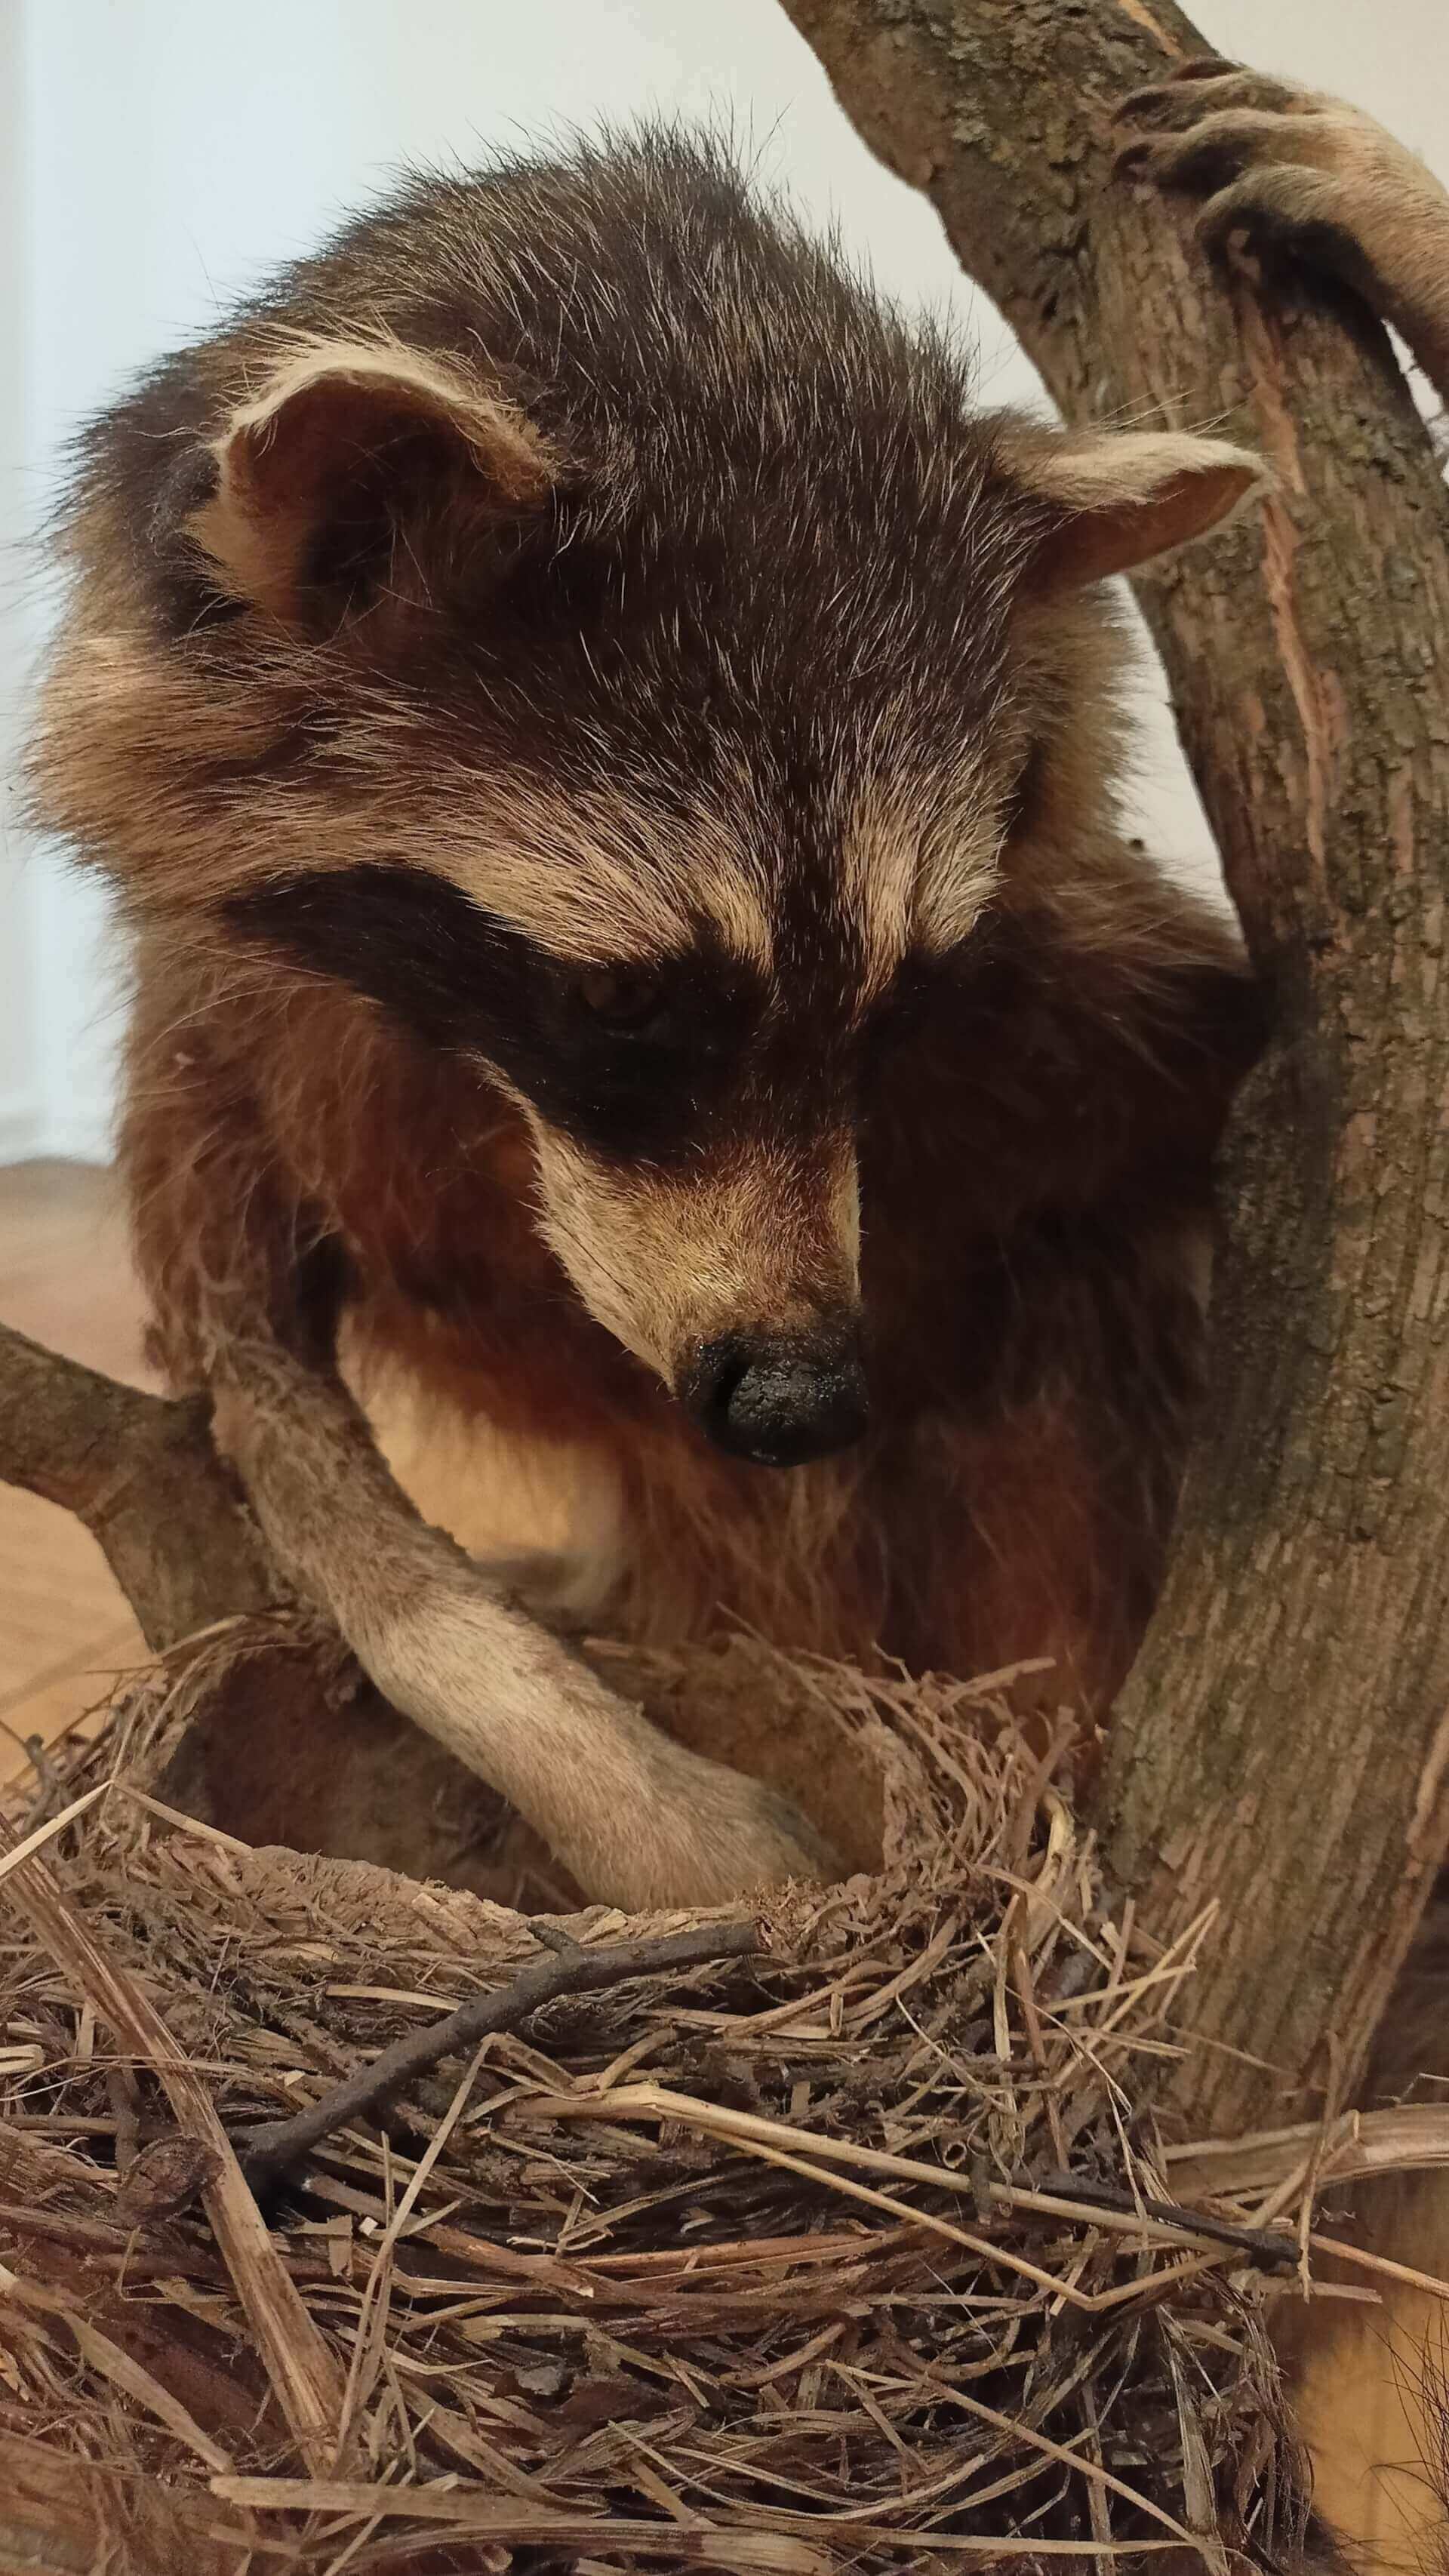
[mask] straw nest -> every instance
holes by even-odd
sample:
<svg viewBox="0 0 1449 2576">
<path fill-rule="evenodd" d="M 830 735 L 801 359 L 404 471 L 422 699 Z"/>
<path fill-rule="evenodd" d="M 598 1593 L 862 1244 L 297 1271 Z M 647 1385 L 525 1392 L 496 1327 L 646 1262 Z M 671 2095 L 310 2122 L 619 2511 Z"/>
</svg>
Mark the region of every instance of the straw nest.
<svg viewBox="0 0 1449 2576">
<path fill-rule="evenodd" d="M 228 1630 L 126 1686 L 99 1737 L 12 1801 L 0 1899 L 0 2242 L 0 2564 L 55 2571 L 528 2570 L 912 2571 L 1190 2551 L 1210 2567 L 1283 2565 L 1300 2550 L 1304 2508 L 1263 2317 L 1296 2239 L 1253 2240 L 1238 2203 L 1182 2200 L 1138 2102 L 1178 2023 L 1192 1947 L 1157 1955 L 1105 1908 L 1091 1839 L 989 1685 L 890 1682 L 784 1662 L 743 1641 L 678 1664 L 633 1658 L 625 1677 L 675 1725 L 738 1744 L 743 1717 L 780 1771 L 836 1784 L 872 1865 L 829 1891 L 792 1892 L 762 1919 L 755 1952 L 566 1994 L 415 2078 L 384 2113 L 334 2130 L 259 2210 L 234 2147 L 462 2001 L 688 1925 L 587 1910 L 561 1924 L 365 1862 L 251 1845 L 214 1820 L 218 1710 L 231 1728 L 222 1769 L 273 1822 L 291 1774 L 260 1759 L 277 1670 L 306 1643 L 284 1630 Z M 433 1764 L 420 1831 L 435 1866 L 451 1833 L 454 1879 L 481 1881 L 502 1828 L 445 1797 Z M 340 1777 L 348 1682 L 316 1680 L 316 1738 Z M 423 1754 L 376 1742 L 373 1786 Z"/>
</svg>

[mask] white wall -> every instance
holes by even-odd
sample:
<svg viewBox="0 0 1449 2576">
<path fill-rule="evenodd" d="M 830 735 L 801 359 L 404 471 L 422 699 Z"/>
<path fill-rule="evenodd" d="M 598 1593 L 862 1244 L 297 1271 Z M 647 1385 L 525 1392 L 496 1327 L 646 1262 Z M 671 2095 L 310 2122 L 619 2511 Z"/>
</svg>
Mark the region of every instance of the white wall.
<svg viewBox="0 0 1449 2576">
<path fill-rule="evenodd" d="M 770 0 L 247 0 L 242 11 L 211 0 L 0 0 L 0 763 L 23 697 L 25 653 L 42 631 L 43 605 L 17 606 L 15 546 L 43 506 L 65 430 L 137 367 L 195 329 L 275 261 L 313 245 L 342 212 L 377 193 L 399 162 L 467 161 L 480 147 L 656 106 L 701 115 L 726 112 L 812 213 L 837 217 L 887 287 L 910 300 L 950 304 L 979 331 L 989 399 L 1030 397 L 1036 380 L 989 306 L 959 277 L 930 208 L 875 164 L 838 111 L 816 62 Z M 49 852 L 30 850 L 0 807 L 0 1159 L 34 1151 L 105 1151 L 116 1015 L 102 961 L 102 902 Z M 1449 174 L 1449 7 L 1432 0 L 1198 0 L 1198 22 L 1220 47 L 1357 97 Z M 1212 866 L 1206 829 L 1159 704 L 1141 784 L 1142 827 L 1159 847 L 1200 869 Z"/>
<path fill-rule="evenodd" d="M 34 968 L 33 891 L 17 865 L 8 778 L 13 748 L 14 692 L 2 682 L 18 668 L 24 652 L 25 620 L 17 566 L 7 551 L 0 554 L 0 1161 L 27 1150 L 37 1131 L 39 1113 L 34 1025 Z M 23 385 L 17 359 L 25 338 L 25 280 L 27 272 L 27 173 L 20 145 L 23 133 L 13 130 L 0 103 L 0 489 L 5 515 L 0 524 L 8 535 L 20 508 L 28 441 Z M 0 102 L 14 102 L 19 94 L 22 32 L 19 14 L 0 6 Z"/>
</svg>

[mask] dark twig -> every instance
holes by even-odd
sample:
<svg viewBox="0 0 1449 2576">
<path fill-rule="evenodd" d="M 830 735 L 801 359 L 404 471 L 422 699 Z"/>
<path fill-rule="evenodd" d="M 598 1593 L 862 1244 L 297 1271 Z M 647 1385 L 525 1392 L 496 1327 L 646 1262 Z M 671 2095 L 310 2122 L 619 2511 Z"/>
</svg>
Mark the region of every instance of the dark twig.
<svg viewBox="0 0 1449 2576">
<path fill-rule="evenodd" d="M 576 1958 L 587 1955 L 584 1947 L 563 1925 L 546 1916 L 534 1916 L 529 1919 L 529 1930 L 537 1941 L 560 1958 Z"/>
<path fill-rule="evenodd" d="M 540 2007 L 560 1997 L 606 1989 L 624 1981 L 755 1953 L 768 1946 L 762 1925 L 755 1919 L 690 1928 L 654 1939 L 636 1939 L 598 1948 L 579 1944 L 553 1924 L 538 1926 L 538 1937 L 550 1955 L 529 1962 L 508 1985 L 474 1997 L 440 2020 L 391 2044 L 372 2061 L 293 2117 L 244 2130 L 234 2141 L 248 2184 L 260 2202 L 272 2196 L 298 2162 L 332 2133 L 383 2104 L 390 2096 L 449 2056 L 469 2050 L 488 2034 L 515 2029 Z"/>
<path fill-rule="evenodd" d="M 115 2118 L 115 2161 L 117 2170 L 124 2180 L 141 2150 L 140 2117 L 140 2097 L 134 2067 L 118 2060 L 107 2069 L 105 2078 L 107 2095 Z"/>
<path fill-rule="evenodd" d="M 4 1719 L 0 1717 L 0 1731 L 24 1756 L 38 1783 L 38 1791 L 26 1814 L 25 1828 L 27 1832 L 46 1822 L 66 1805 L 73 1794 L 50 1757 L 45 1739 L 36 1732 L 24 1737 Z"/>
<path fill-rule="evenodd" d="M 1243 2251 L 1265 2267 L 1296 2267 L 1301 2253 L 1296 2236 L 1238 2225 L 1174 2202 L 1133 2193 L 1073 2174 L 1048 2179 L 1038 2188 L 1070 2197 L 1085 2204 L 1129 2216 L 1140 2215 Z"/>
</svg>

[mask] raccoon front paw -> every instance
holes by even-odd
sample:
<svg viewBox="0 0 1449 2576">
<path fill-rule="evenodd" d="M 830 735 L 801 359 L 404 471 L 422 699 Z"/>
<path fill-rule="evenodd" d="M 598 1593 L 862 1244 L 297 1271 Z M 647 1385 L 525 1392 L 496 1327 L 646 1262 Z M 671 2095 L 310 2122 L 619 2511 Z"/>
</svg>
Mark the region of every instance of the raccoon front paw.
<svg viewBox="0 0 1449 2576">
<path fill-rule="evenodd" d="M 635 1905 L 702 1907 L 728 1903 L 794 1880 L 821 1881 L 840 1877 L 840 1862 L 800 1809 L 765 1783 L 677 1748 L 674 1759 L 682 1768 L 673 1774 L 658 1818 L 650 1821 L 648 1854 L 643 1854 L 632 1900 Z"/>
<path fill-rule="evenodd" d="M 465 1561 L 449 1562 L 403 1608 L 355 1618 L 350 1641 L 371 1678 L 392 1702 L 509 1801 L 542 1838 L 588 1898 L 633 1911 L 722 1904 L 792 1879 L 840 1875 L 834 1858 L 802 1814 L 768 1785 L 676 1745 L 635 1706 L 615 1694 L 557 1638 L 508 1607 Z"/>
<path fill-rule="evenodd" d="M 1222 256 L 1237 238 L 1257 256 L 1291 260 L 1327 272 L 1380 306 L 1385 288 L 1375 254 L 1376 238 L 1396 207 L 1412 204 L 1416 181 L 1428 180 L 1420 165 L 1374 120 L 1340 101 L 1210 59 L 1186 62 L 1168 81 L 1129 94 L 1116 111 L 1117 122 L 1141 129 L 1116 158 L 1120 176 L 1204 197 L 1198 233 L 1211 253 Z"/>
</svg>

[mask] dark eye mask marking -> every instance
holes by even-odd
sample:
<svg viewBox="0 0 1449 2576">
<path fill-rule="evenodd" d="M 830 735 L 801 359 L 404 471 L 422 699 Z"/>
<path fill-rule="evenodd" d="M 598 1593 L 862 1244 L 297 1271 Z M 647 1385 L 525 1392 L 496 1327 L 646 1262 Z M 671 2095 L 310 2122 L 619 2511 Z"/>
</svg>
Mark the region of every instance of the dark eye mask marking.
<svg viewBox="0 0 1449 2576">
<path fill-rule="evenodd" d="M 273 881 L 223 906 L 228 927 L 249 938 L 260 939 L 300 966 L 345 981 L 395 1015 L 428 1043 L 450 1049 L 476 1046 L 490 1018 L 521 996 L 528 974 L 528 943 L 451 886 L 398 867 L 362 865 L 349 870 Z"/>
<path fill-rule="evenodd" d="M 602 1151 L 623 1157 L 684 1152 L 727 1097 L 754 1017 L 737 965 L 711 953 L 704 935 L 696 952 L 650 966 L 672 1003 L 639 1031 L 603 1022 L 579 1002 L 579 975 L 442 879 L 396 866 L 363 864 L 351 869 L 273 881 L 225 904 L 223 916 L 231 932 L 270 947 L 304 969 L 347 982 L 435 1050 L 475 1052 L 498 1066 L 546 1118 Z"/>
</svg>

